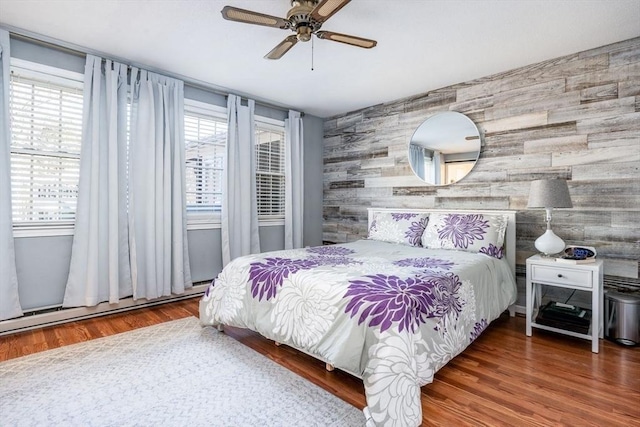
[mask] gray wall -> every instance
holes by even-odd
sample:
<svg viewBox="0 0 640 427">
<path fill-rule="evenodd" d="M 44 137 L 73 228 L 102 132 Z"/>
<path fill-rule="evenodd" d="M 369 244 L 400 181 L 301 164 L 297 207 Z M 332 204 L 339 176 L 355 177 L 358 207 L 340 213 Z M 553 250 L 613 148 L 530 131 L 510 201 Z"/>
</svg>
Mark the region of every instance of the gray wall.
<svg viewBox="0 0 640 427">
<path fill-rule="evenodd" d="M 322 242 L 322 196 L 323 186 L 322 182 L 323 170 L 322 156 L 323 154 L 323 120 L 313 116 L 306 115 L 303 117 L 304 143 L 304 237 L 303 241 L 305 246 L 319 246 Z"/>
<path fill-rule="evenodd" d="M 61 305 L 69 269 L 70 256 L 72 243 L 72 236 L 54 236 L 48 237 L 18 238 L 14 239 L 15 252 L 20 301 L 23 311 L 55 305 Z"/>
<path fill-rule="evenodd" d="M 526 209 L 531 180 L 549 178 L 568 178 L 574 208 L 554 211 L 553 230 L 568 243 L 595 246 L 600 257 L 605 259 L 605 274 L 610 282 L 617 279 L 637 286 L 640 254 L 640 37 L 604 47 L 559 58 L 326 119 L 324 123 L 324 175 L 323 232 L 325 240 L 342 242 L 361 238 L 367 235 L 367 207 L 382 207 L 512 209 L 517 211 L 517 262 L 521 270 L 526 258 L 535 252 L 533 242 L 545 229 L 543 211 Z M 460 183 L 439 187 L 426 185 L 414 177 L 407 160 L 407 144 L 415 129 L 432 114 L 449 110 L 465 113 L 476 123 L 483 136 L 480 158 L 474 169 Z"/>
<path fill-rule="evenodd" d="M 22 38 L 11 35 L 10 43 L 11 57 L 62 69 L 79 73 L 84 73 L 85 65 L 85 56 L 76 53 L 52 48 L 44 43 L 40 43 L 34 40 L 26 40 Z"/>
</svg>

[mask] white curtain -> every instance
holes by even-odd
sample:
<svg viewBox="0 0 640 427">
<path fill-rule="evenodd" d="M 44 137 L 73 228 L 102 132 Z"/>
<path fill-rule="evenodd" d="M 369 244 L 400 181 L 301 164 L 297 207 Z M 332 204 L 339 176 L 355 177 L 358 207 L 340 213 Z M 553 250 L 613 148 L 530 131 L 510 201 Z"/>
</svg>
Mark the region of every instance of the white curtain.
<svg viewBox="0 0 640 427">
<path fill-rule="evenodd" d="M 87 54 L 84 82 L 83 126 L 78 200 L 69 274 L 63 302 L 63 307 L 84 306 L 94 306 L 101 302 L 117 303 L 119 299 L 133 294 L 129 258 L 127 219 L 127 184 L 126 180 L 127 146 L 127 65 L 106 60 L 103 65 L 102 58 Z"/>
<path fill-rule="evenodd" d="M 22 312 L 19 298 L 13 236 L 10 171 L 10 145 L 11 141 L 9 103 L 10 55 L 10 39 L 8 31 L 0 30 L 0 255 L 0 320 L 21 316 Z"/>
<path fill-rule="evenodd" d="M 134 299 L 150 299 L 168 295 L 183 293 L 186 288 L 192 287 L 188 254 L 186 223 L 185 171 L 184 150 L 184 82 L 134 68 L 131 72 L 132 106 L 129 157 L 129 235 L 133 292 Z"/>
<path fill-rule="evenodd" d="M 428 178 L 425 177 L 425 152 L 424 148 L 416 144 L 411 143 L 409 146 L 409 156 L 410 164 L 413 168 L 414 171 L 417 176 L 424 180 Z"/>
<path fill-rule="evenodd" d="M 226 148 L 226 164 L 222 182 L 222 206 L 221 219 L 222 251 L 223 265 L 240 256 L 260 252 L 256 190 L 255 167 L 255 135 L 254 100 L 248 100 L 248 106 L 242 106 L 240 97 L 233 95 L 229 95 L 227 108 L 228 120 L 228 132 Z"/>
<path fill-rule="evenodd" d="M 442 166 L 442 157 L 441 152 L 434 150 L 432 160 L 432 172 L 433 174 L 431 182 L 436 185 L 442 184 L 442 174 L 441 170 Z"/>
<path fill-rule="evenodd" d="M 304 180 L 303 121 L 299 112 L 291 110 L 289 112 L 289 118 L 285 120 L 285 241 L 285 249 L 301 248 L 303 244 Z"/>
</svg>

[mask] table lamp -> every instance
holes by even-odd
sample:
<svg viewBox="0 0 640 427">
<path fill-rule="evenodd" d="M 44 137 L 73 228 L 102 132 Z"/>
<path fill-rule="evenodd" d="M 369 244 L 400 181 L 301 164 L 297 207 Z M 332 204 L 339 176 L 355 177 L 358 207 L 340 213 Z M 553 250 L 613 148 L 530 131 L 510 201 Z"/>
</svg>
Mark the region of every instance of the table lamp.
<svg viewBox="0 0 640 427">
<path fill-rule="evenodd" d="M 528 204 L 528 208 L 544 208 L 546 211 L 545 219 L 547 226 L 545 233 L 538 238 L 535 242 L 536 249 L 547 256 L 561 252 L 565 247 L 565 242 L 551 230 L 552 208 L 571 208 L 572 204 L 566 180 L 560 179 L 548 179 L 546 180 L 536 180 L 531 182 L 530 192 Z"/>
</svg>

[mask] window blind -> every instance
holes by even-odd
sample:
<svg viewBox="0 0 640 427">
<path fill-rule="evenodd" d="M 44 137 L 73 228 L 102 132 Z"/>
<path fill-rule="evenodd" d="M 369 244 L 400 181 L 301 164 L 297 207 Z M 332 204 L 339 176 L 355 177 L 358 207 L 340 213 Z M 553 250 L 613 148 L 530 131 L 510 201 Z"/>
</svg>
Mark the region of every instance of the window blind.
<svg viewBox="0 0 640 427">
<path fill-rule="evenodd" d="M 185 142 L 187 210 L 192 214 L 203 213 L 220 212 L 222 199 L 222 182 L 228 129 L 226 119 L 195 105 L 188 103 L 185 106 Z M 284 216 L 284 131 L 282 126 L 257 122 L 256 127 L 256 183 L 258 215 L 263 218 L 276 218 Z"/>
<path fill-rule="evenodd" d="M 285 189 L 284 158 L 284 133 L 281 129 L 276 129 L 257 123 L 256 128 L 256 184 L 258 215 L 262 217 L 283 217 L 285 209 L 284 205 L 285 201 L 284 193 Z"/>
<path fill-rule="evenodd" d="M 185 110 L 184 124 L 185 132 L 186 187 L 187 210 L 193 212 L 203 212 L 220 211 L 221 207 L 222 187 L 222 175 L 224 164 L 225 149 L 227 134 L 227 120 L 210 117 L 190 111 Z"/>
<path fill-rule="evenodd" d="M 74 81 L 56 78 L 55 82 L 23 75 L 13 70 L 10 80 L 11 162 L 12 196 L 13 220 L 15 224 L 43 222 L 63 222 L 74 221 L 76 208 L 78 185 L 81 143 L 83 98 L 81 85 Z"/>
</svg>

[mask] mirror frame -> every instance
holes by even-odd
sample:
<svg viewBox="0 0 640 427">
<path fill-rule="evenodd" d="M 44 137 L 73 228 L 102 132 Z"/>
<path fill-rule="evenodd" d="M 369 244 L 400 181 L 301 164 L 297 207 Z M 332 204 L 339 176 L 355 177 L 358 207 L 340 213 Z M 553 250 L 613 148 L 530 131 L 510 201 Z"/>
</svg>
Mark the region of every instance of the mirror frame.
<svg viewBox="0 0 640 427">
<path fill-rule="evenodd" d="M 480 155 L 482 144 L 482 135 L 475 123 L 465 114 L 454 111 L 446 111 L 433 114 L 417 127 L 408 143 L 407 154 L 409 164 L 413 173 L 420 179 L 428 185 L 441 186 L 454 184 L 465 178 L 476 165 Z M 446 153 L 442 155 L 437 142 L 431 146 L 414 142 L 416 135 L 427 133 L 442 133 L 446 131 L 445 137 L 456 140 L 460 145 L 469 141 L 469 150 Z M 412 158 L 412 146 L 418 146 L 431 152 L 432 157 L 437 159 L 431 171 L 433 179 L 426 179 L 424 169 L 421 174 L 417 171 Z M 447 164 L 453 165 L 456 163 L 463 163 L 470 167 L 452 181 L 448 182 L 442 182 L 442 170 L 448 172 Z M 463 157 L 464 160 L 455 160 L 455 153 L 470 153 L 474 155 Z M 444 126 L 442 121 L 455 121 L 454 125 L 460 124 L 459 128 Z M 440 160 L 446 156 L 453 158 L 450 162 Z M 421 155 L 418 151 L 414 156 L 424 156 L 424 151 Z M 456 130 L 450 132 L 449 127 Z"/>
</svg>

